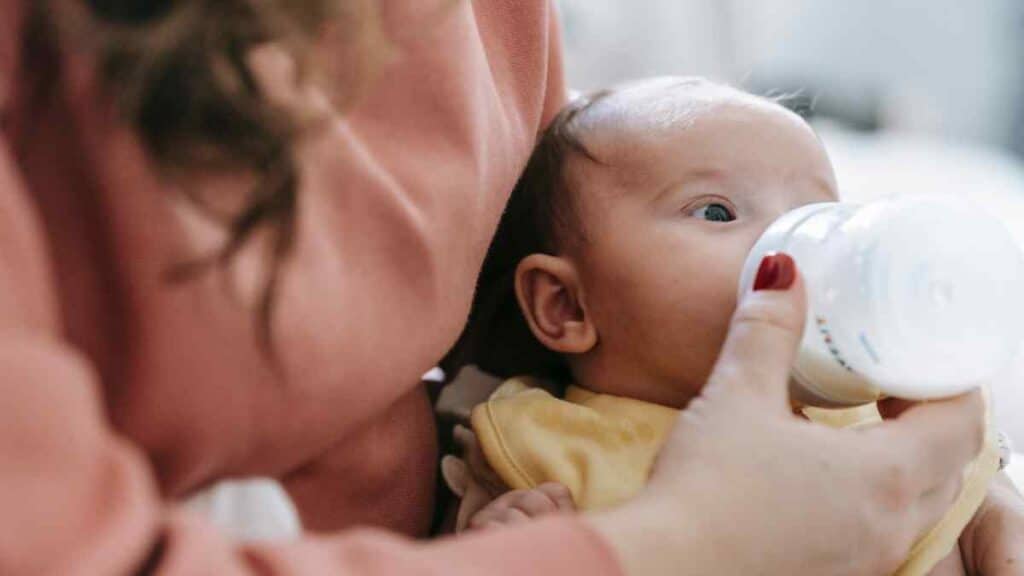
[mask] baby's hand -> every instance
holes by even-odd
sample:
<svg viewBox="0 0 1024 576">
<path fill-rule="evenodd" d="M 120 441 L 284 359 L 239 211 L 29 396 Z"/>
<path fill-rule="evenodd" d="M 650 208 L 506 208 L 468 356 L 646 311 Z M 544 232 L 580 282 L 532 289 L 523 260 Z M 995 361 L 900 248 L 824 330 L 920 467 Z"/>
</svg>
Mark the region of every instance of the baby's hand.
<svg viewBox="0 0 1024 576">
<path fill-rule="evenodd" d="M 967 573 L 973 576 L 1024 576 L 1024 499 L 1005 474 L 1000 474 L 990 487 L 986 500 L 960 538 L 960 548 L 963 554 Z"/>
<path fill-rule="evenodd" d="M 526 519 L 562 512 L 574 511 L 575 507 L 569 491 L 565 486 L 554 483 L 544 484 L 533 489 L 511 491 L 488 464 L 474 433 L 466 427 L 456 426 L 454 436 L 462 451 L 462 458 L 447 456 L 442 459 L 441 466 L 442 477 L 450 489 L 460 500 L 454 525 L 455 531 L 514 523 Z"/>
<path fill-rule="evenodd" d="M 555 514 L 575 511 L 575 507 L 569 490 L 563 485 L 556 483 L 547 483 L 528 490 L 516 490 L 504 493 L 475 513 L 469 520 L 468 529 L 484 529 L 498 526 L 518 524 L 532 519 Z"/>
</svg>

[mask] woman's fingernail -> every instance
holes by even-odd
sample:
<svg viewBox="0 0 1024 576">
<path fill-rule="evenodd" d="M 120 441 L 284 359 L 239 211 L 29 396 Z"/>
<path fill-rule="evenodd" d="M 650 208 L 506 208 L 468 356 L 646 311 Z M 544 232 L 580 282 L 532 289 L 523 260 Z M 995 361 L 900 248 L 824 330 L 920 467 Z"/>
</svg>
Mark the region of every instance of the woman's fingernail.
<svg viewBox="0 0 1024 576">
<path fill-rule="evenodd" d="M 754 291 L 767 290 L 776 290 L 780 291 L 789 289 L 795 281 L 796 275 L 796 266 L 794 260 L 786 253 L 769 253 L 762 259 L 753 288 Z"/>
</svg>

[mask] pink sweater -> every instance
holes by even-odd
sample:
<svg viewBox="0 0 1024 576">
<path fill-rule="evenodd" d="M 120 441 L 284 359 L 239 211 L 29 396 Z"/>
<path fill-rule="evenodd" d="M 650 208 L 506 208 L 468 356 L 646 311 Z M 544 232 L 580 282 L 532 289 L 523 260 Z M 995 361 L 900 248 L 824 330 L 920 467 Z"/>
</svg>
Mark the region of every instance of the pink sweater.
<svg viewBox="0 0 1024 576">
<path fill-rule="evenodd" d="M 439 18 L 423 0 L 384 0 L 384 22 L 400 50 L 360 105 L 307 142 L 299 153 L 302 175 L 297 246 L 286 269 L 274 321 L 275 343 L 285 377 L 276 376 L 254 338 L 245 263 L 237 270 L 238 294 L 217 273 L 174 287 L 163 280 L 167 267 L 217 246 L 219 229 L 197 217 L 155 176 L 133 134 L 117 124 L 99 96 L 86 58 L 73 49 L 59 56 L 61 81 L 51 94 L 30 94 L 26 88 L 43 61 L 19 66 L 23 8 L 33 0 L 0 1 L 0 344 L 0 574 L 128 574 L 145 566 L 160 574 L 618 574 L 610 549 L 576 520 L 563 519 L 431 544 L 420 544 L 364 528 L 281 546 L 237 548 L 195 519 L 184 516 L 169 501 L 220 478 L 248 475 L 279 476 L 299 503 L 307 527 L 323 530 L 370 524 L 411 535 L 423 534 L 431 513 L 437 452 L 429 403 L 417 380 L 457 337 L 490 235 L 537 132 L 564 100 L 556 24 L 547 0 L 478 0 L 458 2 Z M 243 182 L 214 182 L 224 190 L 242 189 Z"/>
</svg>

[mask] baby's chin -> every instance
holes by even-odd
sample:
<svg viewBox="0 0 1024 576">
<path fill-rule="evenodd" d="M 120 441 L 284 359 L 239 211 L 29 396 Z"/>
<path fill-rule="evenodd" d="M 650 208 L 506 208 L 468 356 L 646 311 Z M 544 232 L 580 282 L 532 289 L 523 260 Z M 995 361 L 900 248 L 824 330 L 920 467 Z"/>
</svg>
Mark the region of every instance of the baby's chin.
<svg viewBox="0 0 1024 576">
<path fill-rule="evenodd" d="M 718 355 L 714 357 L 709 357 L 698 367 L 691 366 L 679 367 L 678 375 L 673 381 L 671 386 L 666 392 L 666 401 L 662 404 L 682 410 L 686 408 L 693 400 L 701 395 L 711 374 Z"/>
<path fill-rule="evenodd" d="M 578 382 L 576 385 L 594 392 L 633 399 L 660 405 L 681 410 L 686 408 L 695 397 L 699 396 L 706 378 L 702 379 L 700 385 L 693 383 L 690 378 L 683 381 L 659 382 L 652 379 L 648 380 L 637 378 L 618 381 L 586 382 Z"/>
</svg>

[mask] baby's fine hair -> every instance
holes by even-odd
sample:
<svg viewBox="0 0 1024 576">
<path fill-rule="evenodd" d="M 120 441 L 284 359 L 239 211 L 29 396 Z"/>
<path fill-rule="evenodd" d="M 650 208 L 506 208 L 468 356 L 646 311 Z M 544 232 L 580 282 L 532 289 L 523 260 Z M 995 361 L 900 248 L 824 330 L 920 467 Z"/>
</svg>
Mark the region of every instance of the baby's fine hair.
<svg viewBox="0 0 1024 576">
<path fill-rule="evenodd" d="M 610 94 L 612 90 L 603 90 L 576 98 L 559 112 L 540 136 L 532 154 L 511 195 L 481 269 L 468 322 L 461 336 L 441 365 L 449 375 L 466 365 L 475 365 L 486 372 L 502 377 L 529 374 L 560 380 L 569 378 L 568 367 L 563 357 L 540 344 L 533 336 L 517 303 L 514 286 L 515 272 L 520 261 L 534 253 L 557 254 L 569 243 L 585 241 L 585 237 L 565 170 L 568 159 L 575 154 L 592 162 L 599 162 L 583 144 L 581 120 L 590 108 Z"/>
</svg>

